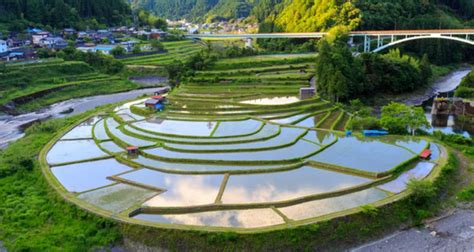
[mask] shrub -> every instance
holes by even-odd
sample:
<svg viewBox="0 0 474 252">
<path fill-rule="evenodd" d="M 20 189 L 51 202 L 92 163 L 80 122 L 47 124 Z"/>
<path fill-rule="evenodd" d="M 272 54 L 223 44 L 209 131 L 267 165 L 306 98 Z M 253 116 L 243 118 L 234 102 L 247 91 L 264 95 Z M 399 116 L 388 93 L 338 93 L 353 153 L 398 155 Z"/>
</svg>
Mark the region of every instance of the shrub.
<svg viewBox="0 0 474 252">
<path fill-rule="evenodd" d="M 375 117 L 370 116 L 366 117 L 361 117 L 355 116 L 357 117 L 353 117 L 351 121 L 349 123 L 348 128 L 352 130 L 356 130 L 373 129 L 378 129 L 380 128 L 380 124 L 378 119 Z"/>
<path fill-rule="evenodd" d="M 469 201 L 474 202 L 474 184 L 471 185 L 471 186 L 465 189 L 458 193 L 458 198 L 463 201 Z"/>
<path fill-rule="evenodd" d="M 431 181 L 427 180 L 419 180 L 413 179 L 409 181 L 408 185 L 408 189 L 411 193 L 409 200 L 415 205 L 418 206 L 425 206 L 429 205 L 432 201 L 432 199 L 436 197 L 437 193 L 437 189 L 436 188 Z"/>
</svg>

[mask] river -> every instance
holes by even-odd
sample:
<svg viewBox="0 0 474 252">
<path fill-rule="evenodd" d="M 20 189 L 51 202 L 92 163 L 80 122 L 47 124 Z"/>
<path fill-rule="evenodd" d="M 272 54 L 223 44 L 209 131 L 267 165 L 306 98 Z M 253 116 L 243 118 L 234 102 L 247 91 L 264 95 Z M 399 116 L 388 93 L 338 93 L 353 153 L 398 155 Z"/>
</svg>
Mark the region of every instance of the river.
<svg viewBox="0 0 474 252">
<path fill-rule="evenodd" d="M 148 88 L 129 91 L 127 92 L 94 96 L 82 98 L 72 99 L 54 104 L 34 112 L 18 115 L 16 116 L 4 114 L 0 114 L 0 149 L 6 147 L 11 142 L 23 137 L 25 128 L 37 121 L 44 120 L 50 118 L 60 118 L 78 114 L 95 108 L 99 106 L 132 99 L 144 94 L 151 94 L 158 90 L 163 89 L 163 87 L 155 87 L 153 88 Z M 64 113 L 67 109 L 71 113 Z"/>
<path fill-rule="evenodd" d="M 464 123 L 456 119 L 455 116 L 437 116 L 433 117 L 431 114 L 433 99 L 437 97 L 451 97 L 454 93 L 455 89 L 459 86 L 462 80 L 471 70 L 470 68 L 462 68 L 455 71 L 435 82 L 425 97 L 421 104 L 419 103 L 420 99 L 415 103 L 408 102 L 407 104 L 414 105 L 420 105 L 424 107 L 426 117 L 433 127 L 426 130 L 432 133 L 435 129 L 447 134 L 454 134 L 452 133 L 460 134 L 467 137 L 474 135 L 474 126 L 469 124 Z M 415 101 L 414 98 L 411 102 Z"/>
</svg>

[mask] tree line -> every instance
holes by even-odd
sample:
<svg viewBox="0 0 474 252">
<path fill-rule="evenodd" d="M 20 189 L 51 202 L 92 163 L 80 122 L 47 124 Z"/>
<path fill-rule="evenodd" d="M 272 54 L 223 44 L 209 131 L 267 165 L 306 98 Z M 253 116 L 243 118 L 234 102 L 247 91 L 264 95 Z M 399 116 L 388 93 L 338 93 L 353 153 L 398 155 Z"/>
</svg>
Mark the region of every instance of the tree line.
<svg viewBox="0 0 474 252">
<path fill-rule="evenodd" d="M 128 3 L 123 0 L 24 0 L 0 0 L 0 22 L 11 23 L 11 30 L 22 30 L 29 26 L 46 25 L 55 28 L 65 28 L 72 27 L 81 29 L 97 27 L 101 25 L 119 25 L 129 23 L 131 19 L 131 11 Z"/>
</svg>

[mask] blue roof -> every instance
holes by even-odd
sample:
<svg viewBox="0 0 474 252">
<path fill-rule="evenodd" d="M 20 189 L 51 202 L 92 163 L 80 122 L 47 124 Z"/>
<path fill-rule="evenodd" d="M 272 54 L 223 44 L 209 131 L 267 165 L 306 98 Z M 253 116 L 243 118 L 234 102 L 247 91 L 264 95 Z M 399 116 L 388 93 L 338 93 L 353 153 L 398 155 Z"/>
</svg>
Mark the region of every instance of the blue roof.
<svg viewBox="0 0 474 252">
<path fill-rule="evenodd" d="M 42 32 L 42 30 L 41 29 L 33 28 L 28 28 L 27 31 L 29 33 L 35 33 Z"/>
</svg>

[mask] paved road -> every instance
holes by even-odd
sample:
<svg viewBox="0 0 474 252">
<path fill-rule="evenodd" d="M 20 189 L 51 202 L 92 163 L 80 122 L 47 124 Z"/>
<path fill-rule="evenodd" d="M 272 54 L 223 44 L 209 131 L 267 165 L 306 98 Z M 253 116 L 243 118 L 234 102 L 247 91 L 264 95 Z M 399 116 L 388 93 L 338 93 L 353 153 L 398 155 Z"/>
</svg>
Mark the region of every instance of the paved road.
<svg viewBox="0 0 474 252">
<path fill-rule="evenodd" d="M 458 209 L 450 216 L 430 224 L 426 227 L 420 228 L 413 228 L 406 231 L 402 231 L 391 235 L 385 238 L 362 246 L 352 250 L 352 252 L 391 251 L 417 252 L 424 251 L 474 251 L 474 210 L 464 210 Z"/>
</svg>

